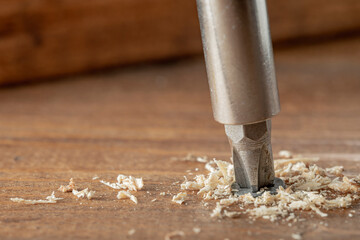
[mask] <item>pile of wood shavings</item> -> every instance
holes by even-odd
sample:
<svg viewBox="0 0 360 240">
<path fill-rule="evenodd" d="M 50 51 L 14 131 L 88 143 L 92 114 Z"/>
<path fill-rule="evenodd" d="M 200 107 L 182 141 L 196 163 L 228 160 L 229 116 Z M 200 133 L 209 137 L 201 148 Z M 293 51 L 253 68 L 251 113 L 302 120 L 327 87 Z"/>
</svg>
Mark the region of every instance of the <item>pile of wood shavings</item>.
<svg viewBox="0 0 360 240">
<path fill-rule="evenodd" d="M 192 182 L 186 179 L 181 185 L 181 190 L 193 190 L 205 200 L 217 200 L 216 206 L 211 215 L 213 217 L 237 217 L 243 214 L 248 214 L 253 220 L 260 217 L 274 221 L 280 219 L 298 221 L 296 214 L 300 210 L 312 211 L 322 217 L 329 216 L 325 211 L 330 209 L 345 208 L 349 207 L 359 199 L 360 175 L 351 179 L 342 175 L 344 169 L 340 166 L 324 169 L 313 163 L 319 159 L 313 158 L 307 158 L 300 156 L 293 156 L 287 151 L 279 155 L 284 158 L 274 161 L 276 177 L 282 178 L 286 184 L 286 189 L 280 187 L 276 195 L 272 195 L 268 192 L 264 192 L 262 196 L 255 198 L 250 194 L 243 195 L 238 197 L 231 194 L 231 185 L 234 181 L 233 164 L 219 160 L 214 160 L 207 163 L 204 167 L 210 172 L 206 175 L 197 175 Z M 229 206 L 238 207 L 238 211 L 228 211 Z"/>
</svg>

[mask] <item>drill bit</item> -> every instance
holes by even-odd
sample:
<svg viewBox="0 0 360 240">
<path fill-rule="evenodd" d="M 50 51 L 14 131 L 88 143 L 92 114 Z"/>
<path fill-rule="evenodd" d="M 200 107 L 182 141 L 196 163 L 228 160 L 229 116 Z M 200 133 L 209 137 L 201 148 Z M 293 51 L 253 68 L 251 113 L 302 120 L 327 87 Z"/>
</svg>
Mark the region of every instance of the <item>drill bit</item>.
<svg viewBox="0 0 360 240">
<path fill-rule="evenodd" d="M 236 194 L 250 193 L 254 196 L 261 195 L 260 189 L 265 188 L 274 194 L 279 186 L 285 186 L 282 180 L 275 178 L 271 141 L 271 118 L 280 112 L 280 107 L 273 58 L 272 47 L 265 0 L 197 0 L 198 12 L 208 78 L 210 89 L 213 111 L 215 120 L 225 125 L 225 131 L 231 146 L 236 181 L 232 187 Z"/>
<path fill-rule="evenodd" d="M 244 125 L 225 125 L 225 130 L 227 137 L 228 137 L 232 152 L 232 158 L 234 166 L 235 178 L 235 182 L 232 186 L 233 192 L 238 195 L 250 193 L 255 197 L 261 195 L 263 191 L 259 192 L 260 188 L 267 188 L 272 194 L 276 193 L 276 189 L 280 186 L 285 187 L 285 186 L 281 179 L 275 178 L 271 142 L 271 119 L 257 123 Z"/>
</svg>

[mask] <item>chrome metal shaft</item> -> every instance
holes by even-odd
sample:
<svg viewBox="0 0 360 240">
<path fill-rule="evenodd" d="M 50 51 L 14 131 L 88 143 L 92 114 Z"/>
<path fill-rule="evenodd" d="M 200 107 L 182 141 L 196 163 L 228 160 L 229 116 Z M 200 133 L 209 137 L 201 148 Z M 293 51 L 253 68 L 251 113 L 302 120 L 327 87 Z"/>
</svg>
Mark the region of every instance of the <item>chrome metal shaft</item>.
<svg viewBox="0 0 360 240">
<path fill-rule="evenodd" d="M 198 11 L 208 78 L 210 89 L 213 111 L 215 120 L 225 125 L 225 130 L 231 146 L 236 182 L 232 187 L 240 194 L 251 192 L 254 196 L 259 189 L 266 187 L 272 192 L 280 185 L 284 185 L 281 180 L 275 178 L 271 144 L 271 117 L 279 113 L 280 109 L 273 59 L 272 47 L 265 0 L 197 0 Z"/>
<path fill-rule="evenodd" d="M 248 124 L 266 120 L 279 113 L 280 109 L 273 59 L 272 47 L 265 0 L 197 0 L 199 18 L 208 78 L 214 116 L 215 120 L 224 124 Z"/>
</svg>

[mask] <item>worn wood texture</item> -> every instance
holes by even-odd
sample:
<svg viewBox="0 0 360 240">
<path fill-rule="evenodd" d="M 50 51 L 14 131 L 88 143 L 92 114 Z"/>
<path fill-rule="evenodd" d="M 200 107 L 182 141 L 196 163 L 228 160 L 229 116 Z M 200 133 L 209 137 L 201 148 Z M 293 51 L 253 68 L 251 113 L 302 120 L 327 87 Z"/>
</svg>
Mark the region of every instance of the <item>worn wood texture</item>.
<svg viewBox="0 0 360 240">
<path fill-rule="evenodd" d="M 0 0 L 0 84 L 33 80 L 37 80 L 48 77 L 83 72 L 126 64 L 179 57 L 197 54 L 201 54 L 201 47 L 195 0 L 123 0 L 119 1 L 111 0 L 59 0 L 55 1 L 41 0 Z M 269 0 L 268 5 L 273 38 L 275 42 L 282 42 L 292 39 L 319 36 L 338 35 L 344 32 L 357 32 L 360 28 L 360 0 L 316 0 Z"/>
<path fill-rule="evenodd" d="M 187 205 L 172 204 L 170 195 L 179 192 L 179 185 L 174 182 L 183 180 L 186 170 L 198 168 L 203 172 L 203 164 L 172 161 L 171 157 L 182 157 L 189 153 L 228 160 L 230 153 L 223 127 L 213 121 L 205 70 L 202 59 L 195 60 L 162 65 L 136 67 L 100 74 L 77 77 L 61 81 L 0 89 L 0 239 L 163 239 L 166 233 L 176 230 L 184 230 L 187 239 L 291 239 L 291 233 L 301 233 L 304 239 L 360 239 L 360 231 L 358 227 L 360 223 L 359 204 L 353 207 L 356 211 L 353 218 L 347 217 L 350 209 L 329 211 L 329 217 L 323 218 L 306 212 L 300 213 L 307 220 L 290 226 L 286 223 L 260 220 L 250 224 L 245 215 L 238 219 L 213 219 L 208 216 L 215 204 L 210 201 L 209 207 L 204 207 L 202 201 L 192 193 Z M 273 146 L 275 153 L 284 148 L 302 154 L 322 157 L 318 165 L 324 166 L 345 165 L 347 175 L 360 174 L 360 112 L 359 108 L 360 70 L 360 48 L 359 39 L 337 43 L 309 46 L 275 53 L 282 107 L 282 113 L 273 119 Z M 56 196 L 66 198 L 54 205 L 24 205 L 11 202 L 10 197 L 22 197 L 30 199 L 42 199 L 63 184 L 67 183 L 72 176 L 81 188 L 88 187 L 98 193 L 94 200 L 76 200 L 73 195 L 56 192 Z M 119 173 L 145 178 L 145 188 L 136 194 L 140 203 L 136 206 L 127 200 L 116 200 L 116 193 L 91 178 L 97 174 L 101 179 L 114 180 Z M 201 227 L 201 233 L 195 236 L 192 227 Z M 133 228 L 137 230 L 133 236 L 127 236 L 128 231 Z M 167 196 L 160 196 L 160 192 L 166 192 Z M 159 201 L 151 202 L 155 197 Z"/>
</svg>

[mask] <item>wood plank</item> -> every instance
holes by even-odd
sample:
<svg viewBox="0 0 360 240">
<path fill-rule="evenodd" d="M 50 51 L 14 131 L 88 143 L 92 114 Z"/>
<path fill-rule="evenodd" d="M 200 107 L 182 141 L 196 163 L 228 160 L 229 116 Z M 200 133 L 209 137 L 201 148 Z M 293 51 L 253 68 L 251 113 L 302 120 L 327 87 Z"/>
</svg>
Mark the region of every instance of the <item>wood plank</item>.
<svg viewBox="0 0 360 240">
<path fill-rule="evenodd" d="M 4 1 L 0 2 L 3 7 L 0 11 L 2 35 L 0 42 L 0 50 L 1 82 L 43 77 L 60 74 L 66 74 L 122 64 L 187 55 L 200 48 L 199 38 L 187 37 L 197 35 L 199 30 L 193 25 L 196 21 L 196 10 L 191 1 L 177 0 L 173 1 L 155 0 L 129 1 L 99 0 L 83 1 L 79 0 L 59 1 L 49 1 L 39 0 L 35 1 L 20 0 L 16 1 Z"/>
<path fill-rule="evenodd" d="M 58 1 L 36 0 L 0 0 L 0 84 L 43 79 L 48 77 L 64 75 L 147 61 L 158 60 L 201 54 L 201 44 L 195 2 L 190 0 L 143 0 L 139 1 L 123 0 L 119 1 L 109 0 L 66 0 Z M 338 35 L 344 32 L 358 31 L 360 27 L 360 2 L 356 0 L 319 0 L 315 2 L 310 0 L 269 0 L 268 5 L 273 38 L 275 42 L 283 42 L 289 39 L 329 35 Z"/>
<path fill-rule="evenodd" d="M 72 78 L 62 81 L 0 89 L 0 239 L 62 239 L 66 238 L 109 239 L 163 239 L 168 232 L 180 229 L 186 233 L 185 239 L 226 239 L 291 239 L 291 233 L 302 233 L 303 239 L 356 239 L 360 237 L 358 227 L 360 222 L 359 205 L 352 207 L 356 212 L 353 218 L 348 217 L 349 209 L 329 211 L 329 217 L 323 218 L 305 212 L 300 214 L 307 220 L 289 225 L 285 222 L 272 223 L 263 219 L 252 223 L 244 216 L 238 219 L 213 219 L 209 217 L 214 201 L 206 208 L 198 197 L 193 193 L 187 205 L 172 204 L 170 194 L 161 197 L 160 192 L 178 193 L 180 185 L 172 183 L 182 180 L 188 169 L 200 168 L 200 172 L 204 172 L 202 163 L 171 162 L 170 157 L 182 157 L 189 153 L 225 159 L 230 155 L 223 127 L 213 121 L 204 65 L 202 59 L 163 65 L 152 65 Z M 323 167 L 345 165 L 346 174 L 358 174 L 360 167 L 360 143 L 359 108 L 360 46 L 357 39 L 342 42 L 323 45 L 317 45 L 275 52 L 282 107 L 282 113 L 273 119 L 273 147 L 275 152 L 285 148 L 300 154 L 321 156 L 319 164 Z M 97 198 L 91 201 L 77 200 L 71 194 L 55 194 L 66 199 L 53 205 L 27 205 L 12 203 L 8 198 L 15 197 L 43 199 L 72 176 L 81 188 L 88 187 L 98 192 Z M 91 179 L 95 175 L 107 180 L 113 180 L 120 173 L 144 177 L 145 188 L 136 194 L 140 204 L 116 200 L 116 191 L 109 190 Z M 197 235 L 191 230 L 198 226 L 202 231 Z M 126 236 L 131 228 L 137 229 L 134 235 Z M 159 201 L 151 202 L 155 197 Z"/>
</svg>

